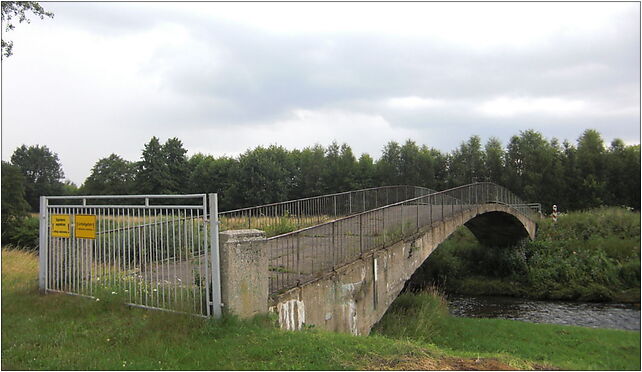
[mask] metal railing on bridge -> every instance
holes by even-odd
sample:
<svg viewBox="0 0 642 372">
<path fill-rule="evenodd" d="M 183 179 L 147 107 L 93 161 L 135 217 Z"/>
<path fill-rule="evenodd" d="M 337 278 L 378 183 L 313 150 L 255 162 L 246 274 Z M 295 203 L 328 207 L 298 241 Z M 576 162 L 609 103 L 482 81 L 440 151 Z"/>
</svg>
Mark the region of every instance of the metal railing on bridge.
<svg viewBox="0 0 642 372">
<path fill-rule="evenodd" d="M 419 229 L 484 203 L 502 203 L 531 218 L 537 215 L 533 208 L 507 189 L 492 183 L 485 182 L 462 186 L 439 192 L 421 188 L 414 188 L 407 186 L 395 186 L 396 190 L 407 188 L 415 191 L 400 195 L 382 206 L 381 191 L 390 189 L 382 188 L 360 190 L 354 193 L 369 192 L 376 197 L 374 204 L 364 202 L 355 210 L 346 209 L 345 197 L 353 197 L 357 194 L 344 193 L 340 194 L 341 206 L 335 213 L 328 213 L 328 200 L 332 200 L 333 195 L 319 197 L 315 200 L 326 200 L 313 210 L 321 216 L 306 214 L 306 218 L 317 217 L 320 222 L 323 216 L 345 216 L 308 227 L 268 238 L 267 245 L 269 252 L 270 290 L 271 294 L 308 282 L 323 274 L 355 260 L 365 253 L 392 244 L 418 232 Z M 286 202 L 288 206 L 296 206 L 296 202 Z M 247 226 L 254 226 L 251 219 Z"/>
<path fill-rule="evenodd" d="M 423 187 L 402 185 L 377 187 L 318 196 L 220 212 L 219 219 L 221 226 L 221 230 L 246 229 L 255 229 L 264 230 L 269 237 L 287 232 L 304 228 L 342 217 L 359 213 L 413 198 L 437 192 Z"/>
</svg>

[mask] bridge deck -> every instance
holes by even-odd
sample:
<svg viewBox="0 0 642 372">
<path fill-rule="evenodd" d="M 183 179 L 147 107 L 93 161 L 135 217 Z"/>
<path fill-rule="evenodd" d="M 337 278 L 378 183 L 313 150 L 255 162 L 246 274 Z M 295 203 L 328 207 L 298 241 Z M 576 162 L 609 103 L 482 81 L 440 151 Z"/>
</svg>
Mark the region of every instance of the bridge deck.
<svg viewBox="0 0 642 372">
<path fill-rule="evenodd" d="M 268 240 L 270 267 L 270 293 L 289 288 L 313 279 L 342 265 L 357 259 L 364 253 L 377 248 L 381 248 L 398 240 L 403 236 L 420 228 L 440 221 L 476 205 L 447 204 L 428 205 L 427 204 L 395 206 L 385 210 L 385 222 L 383 213 L 366 214 L 361 218 L 348 218 L 337 224 L 327 223 L 307 229 L 299 233 L 276 237 Z"/>
</svg>

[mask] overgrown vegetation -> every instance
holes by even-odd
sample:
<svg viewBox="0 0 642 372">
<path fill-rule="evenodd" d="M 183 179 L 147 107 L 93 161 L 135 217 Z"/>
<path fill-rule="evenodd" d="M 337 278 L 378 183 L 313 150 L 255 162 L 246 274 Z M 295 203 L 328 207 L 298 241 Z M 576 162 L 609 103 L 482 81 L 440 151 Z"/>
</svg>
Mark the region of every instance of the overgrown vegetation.
<svg viewBox="0 0 642 372">
<path fill-rule="evenodd" d="M 550 369 L 554 366 L 563 369 L 578 370 L 593 369 L 640 370 L 640 333 L 636 332 L 540 324 L 493 319 L 479 319 L 459 318 L 448 315 L 446 302 L 434 289 L 416 294 L 404 293 L 395 300 L 386 314 L 373 330 L 374 334 L 417 341 L 423 344 L 433 344 L 447 350 L 472 356 L 490 352 L 501 352 L 511 356 L 539 362 L 543 368 Z"/>
<path fill-rule="evenodd" d="M 499 369 L 565 368 L 576 369 L 639 369 L 639 333 L 530 324 L 507 321 L 473 321 L 448 317 L 444 311 L 443 300 L 429 296 L 420 296 L 419 300 L 403 295 L 381 322 L 393 325 L 403 324 L 406 328 L 400 333 L 386 333 L 397 328 L 379 327 L 376 335 L 361 337 L 325 332 L 311 328 L 298 332 L 285 332 L 274 327 L 275 319 L 267 315 L 244 321 L 228 316 L 220 320 L 210 320 L 177 314 L 126 307 L 119 296 L 108 293 L 98 296 L 99 301 L 74 296 L 51 294 L 42 297 L 37 290 L 38 258 L 33 252 L 2 249 L 2 369 L 65 370 L 272 370 L 407 369 L 457 369 L 468 368 Z M 394 319 L 401 313 L 393 309 L 403 309 L 404 319 Z M 431 310 L 436 310 L 439 316 L 430 316 Z"/>
<path fill-rule="evenodd" d="M 433 253 L 414 277 L 414 285 L 419 287 L 435 283 L 450 293 L 485 295 L 505 295 L 544 299 L 566 299 L 590 301 L 615 301 L 640 302 L 640 213 L 612 207 L 564 214 L 554 224 L 551 219 L 540 221 L 536 241 L 524 241 L 516 247 L 497 248 L 481 246 L 469 230 L 463 227 L 458 230 Z"/>
</svg>

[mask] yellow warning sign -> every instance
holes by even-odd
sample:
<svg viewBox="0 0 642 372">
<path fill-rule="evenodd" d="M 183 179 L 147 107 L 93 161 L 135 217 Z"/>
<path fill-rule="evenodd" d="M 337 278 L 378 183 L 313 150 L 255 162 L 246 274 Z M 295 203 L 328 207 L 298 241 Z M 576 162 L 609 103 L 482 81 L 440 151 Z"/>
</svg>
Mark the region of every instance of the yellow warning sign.
<svg viewBox="0 0 642 372">
<path fill-rule="evenodd" d="M 70 236 L 70 215 L 66 215 L 52 214 L 51 217 L 51 233 L 52 237 L 56 237 L 69 238 Z"/>
<path fill-rule="evenodd" d="M 74 232 L 76 238 L 89 239 L 96 239 L 96 215 L 75 215 L 74 223 L 75 225 Z"/>
</svg>

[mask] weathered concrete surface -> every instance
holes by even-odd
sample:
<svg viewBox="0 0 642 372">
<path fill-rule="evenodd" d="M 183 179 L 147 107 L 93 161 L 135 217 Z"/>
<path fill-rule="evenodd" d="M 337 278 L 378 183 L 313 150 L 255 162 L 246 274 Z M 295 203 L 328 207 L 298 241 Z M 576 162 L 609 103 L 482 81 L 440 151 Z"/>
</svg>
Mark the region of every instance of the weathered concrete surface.
<svg viewBox="0 0 642 372">
<path fill-rule="evenodd" d="M 268 260 L 267 251 L 264 246 L 266 240 L 264 232 L 253 229 L 242 230 L 224 231 L 219 234 L 219 244 L 221 271 L 221 297 L 225 311 L 235 314 L 242 318 L 250 317 L 257 314 L 268 312 L 268 270 Z"/>
<path fill-rule="evenodd" d="M 515 212 L 505 205 L 497 204 L 485 204 L 471 210 L 466 210 L 424 227 L 417 234 L 391 246 L 370 252 L 359 259 L 338 269 L 314 281 L 287 291 L 271 299 L 270 310 L 278 313 L 280 326 L 287 329 L 300 329 L 304 324 L 327 330 L 362 335 L 367 335 L 374 324 L 378 322 L 403 288 L 405 283 L 432 252 L 442 242 L 461 225 L 469 224 L 475 228 L 487 227 L 498 233 L 485 234 L 483 239 L 491 239 L 495 236 L 505 240 L 508 233 L 518 231 L 518 236 L 529 236 L 534 239 L 536 227 L 535 222 Z M 509 227 L 494 225 L 493 221 L 503 224 L 508 223 Z M 483 218 L 481 223 L 472 222 L 476 218 Z"/>
</svg>

